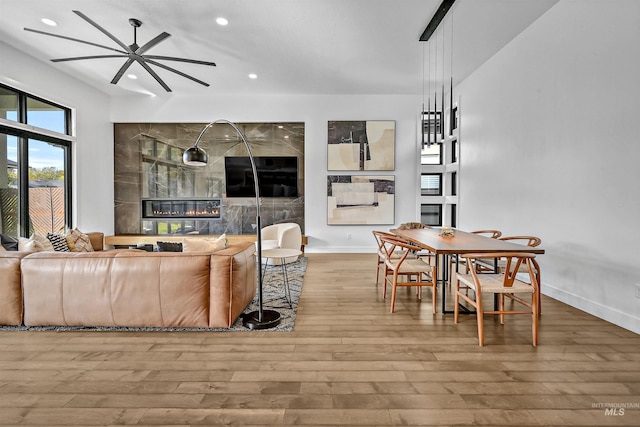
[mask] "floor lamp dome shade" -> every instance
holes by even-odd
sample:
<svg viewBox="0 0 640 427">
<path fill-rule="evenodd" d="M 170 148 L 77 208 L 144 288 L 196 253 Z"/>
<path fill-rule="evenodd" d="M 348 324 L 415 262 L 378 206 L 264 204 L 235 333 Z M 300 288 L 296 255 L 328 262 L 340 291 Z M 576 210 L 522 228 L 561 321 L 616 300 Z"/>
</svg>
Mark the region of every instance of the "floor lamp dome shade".
<svg viewBox="0 0 640 427">
<path fill-rule="evenodd" d="M 206 166 L 208 161 L 208 157 L 206 153 L 202 148 L 198 147 L 197 144 L 187 149 L 183 154 L 183 164 L 191 166 Z"/>
<path fill-rule="evenodd" d="M 260 205 L 259 184 L 257 171 L 252 153 L 251 148 L 243 132 L 239 129 L 237 125 L 227 120 L 219 119 L 206 125 L 201 132 L 193 146 L 186 150 L 183 154 L 183 161 L 186 165 L 199 166 L 205 166 L 208 160 L 207 155 L 198 145 L 202 137 L 209 128 L 216 124 L 226 124 L 232 127 L 240 137 L 246 148 L 252 168 L 256 198 L 256 232 L 257 260 L 258 266 L 257 270 L 258 284 L 258 310 L 243 314 L 243 325 L 250 329 L 266 329 L 275 327 L 281 322 L 281 315 L 276 310 L 263 310 L 263 281 L 261 264 L 262 256 L 262 244 L 260 210 Z"/>
</svg>

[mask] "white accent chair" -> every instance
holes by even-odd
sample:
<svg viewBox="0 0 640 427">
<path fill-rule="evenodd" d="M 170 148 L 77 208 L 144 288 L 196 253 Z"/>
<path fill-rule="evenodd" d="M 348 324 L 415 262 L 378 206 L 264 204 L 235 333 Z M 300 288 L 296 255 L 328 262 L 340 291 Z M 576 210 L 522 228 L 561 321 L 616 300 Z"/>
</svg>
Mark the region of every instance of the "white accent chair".
<svg viewBox="0 0 640 427">
<path fill-rule="evenodd" d="M 261 232 L 262 250 L 279 248 L 300 249 L 302 245 L 302 236 L 300 226 L 296 223 L 280 223 L 271 225 L 262 228 Z M 279 265 L 280 261 L 277 259 L 269 259 L 263 258 L 262 261 L 263 264 L 267 263 L 272 264 Z M 285 263 L 295 262 L 299 257 L 290 257 L 285 259 Z"/>
</svg>

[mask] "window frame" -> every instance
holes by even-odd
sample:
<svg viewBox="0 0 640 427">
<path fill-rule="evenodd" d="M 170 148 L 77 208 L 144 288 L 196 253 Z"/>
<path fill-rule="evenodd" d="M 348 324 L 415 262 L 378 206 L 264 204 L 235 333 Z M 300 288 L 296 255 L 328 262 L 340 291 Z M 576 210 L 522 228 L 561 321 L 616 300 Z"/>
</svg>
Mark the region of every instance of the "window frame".
<svg viewBox="0 0 640 427">
<path fill-rule="evenodd" d="M 18 219 L 19 225 L 18 236 L 27 238 L 30 234 L 29 201 L 29 139 L 53 144 L 63 149 L 64 157 L 64 183 L 65 211 L 64 220 L 65 228 L 72 229 L 72 184 L 73 180 L 72 161 L 72 145 L 75 140 L 70 134 L 72 127 L 72 109 L 32 94 L 0 83 L 0 88 L 16 93 L 18 97 L 17 121 L 0 118 L 0 133 L 17 137 L 18 163 L 18 176 L 19 198 Z M 60 109 L 64 112 L 64 124 L 65 134 L 27 124 L 27 99 L 36 100 Z"/>
<path fill-rule="evenodd" d="M 442 173 L 432 172 L 421 172 L 421 179 L 420 192 L 421 196 L 442 196 L 443 194 L 443 175 Z M 438 186 L 437 193 L 433 193 L 425 194 L 424 192 L 425 188 L 423 187 L 422 186 L 422 177 L 424 177 L 425 176 L 437 176 L 438 178 Z"/>
<path fill-rule="evenodd" d="M 443 205 L 439 203 L 421 203 L 420 208 L 420 222 L 427 225 L 432 226 L 442 226 L 443 220 Z M 424 206 L 428 206 L 437 207 L 438 209 L 437 216 L 438 214 L 438 220 L 440 220 L 436 223 L 432 223 L 424 221 L 423 215 L 424 213 L 422 209 Z"/>
</svg>

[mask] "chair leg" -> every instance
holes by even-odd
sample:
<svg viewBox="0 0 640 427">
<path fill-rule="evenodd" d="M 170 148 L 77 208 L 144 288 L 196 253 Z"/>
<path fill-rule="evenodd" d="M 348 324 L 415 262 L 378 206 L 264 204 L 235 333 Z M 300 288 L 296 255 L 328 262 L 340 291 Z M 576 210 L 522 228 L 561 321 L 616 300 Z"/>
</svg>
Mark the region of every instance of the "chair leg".
<svg viewBox="0 0 640 427">
<path fill-rule="evenodd" d="M 395 304 L 397 286 L 397 274 L 394 274 L 393 282 L 392 287 L 392 291 L 391 302 L 390 313 L 393 313 Z"/>
<path fill-rule="evenodd" d="M 454 323 L 458 323 L 459 319 L 459 291 L 460 293 L 459 285 L 459 281 L 456 273 L 456 275 L 454 281 L 455 290 L 454 305 Z"/>
<path fill-rule="evenodd" d="M 482 293 L 479 291 L 474 291 L 475 296 L 477 319 L 478 336 L 479 342 L 479 346 L 484 346 L 484 337 L 483 318 L 482 297 Z"/>
<path fill-rule="evenodd" d="M 537 294 L 535 291 L 532 295 L 532 333 L 533 337 L 532 338 L 533 346 L 536 347 L 538 343 L 539 312 L 538 310 L 539 304 L 539 300 Z"/>
<path fill-rule="evenodd" d="M 383 299 L 386 299 L 387 288 L 388 280 L 388 273 L 385 265 L 385 273 L 383 277 Z"/>
<path fill-rule="evenodd" d="M 435 267 L 432 267 L 431 272 L 431 277 L 432 299 L 432 308 L 434 315 L 437 311 L 437 282 L 435 273 L 436 271 Z M 449 281 L 451 280 L 449 277 Z"/>
</svg>

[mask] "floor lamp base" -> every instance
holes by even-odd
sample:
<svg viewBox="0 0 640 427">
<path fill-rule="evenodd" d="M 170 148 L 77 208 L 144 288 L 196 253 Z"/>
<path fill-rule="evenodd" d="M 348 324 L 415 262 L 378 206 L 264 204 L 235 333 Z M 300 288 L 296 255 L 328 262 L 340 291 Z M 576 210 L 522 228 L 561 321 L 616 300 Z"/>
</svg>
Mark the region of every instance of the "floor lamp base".
<svg viewBox="0 0 640 427">
<path fill-rule="evenodd" d="M 280 323 L 281 319 L 281 315 L 277 311 L 271 310 L 263 310 L 262 317 L 262 321 L 259 320 L 260 316 L 258 311 L 254 311 L 243 315 L 243 325 L 249 329 L 267 329 L 275 327 Z"/>
</svg>

